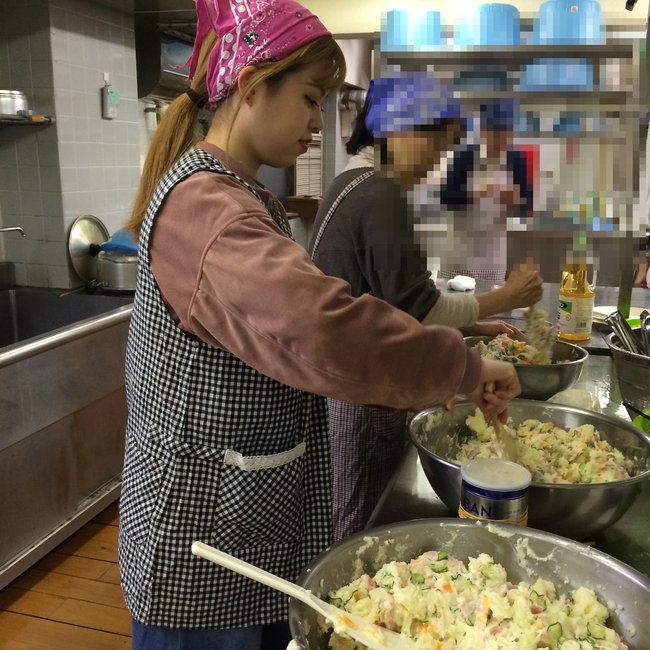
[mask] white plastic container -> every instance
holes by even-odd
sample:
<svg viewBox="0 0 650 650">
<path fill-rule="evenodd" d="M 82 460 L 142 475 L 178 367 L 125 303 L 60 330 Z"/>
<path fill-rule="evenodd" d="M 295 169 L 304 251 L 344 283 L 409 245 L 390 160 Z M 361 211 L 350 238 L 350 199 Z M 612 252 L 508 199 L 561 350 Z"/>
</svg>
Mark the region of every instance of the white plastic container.
<svg viewBox="0 0 650 650">
<path fill-rule="evenodd" d="M 525 467 L 505 459 L 481 458 L 465 462 L 461 467 L 461 490 L 458 514 L 460 518 L 489 520 L 501 523 L 510 523 L 523 526 L 527 524 L 528 512 L 528 489 L 532 479 L 530 472 Z"/>
</svg>

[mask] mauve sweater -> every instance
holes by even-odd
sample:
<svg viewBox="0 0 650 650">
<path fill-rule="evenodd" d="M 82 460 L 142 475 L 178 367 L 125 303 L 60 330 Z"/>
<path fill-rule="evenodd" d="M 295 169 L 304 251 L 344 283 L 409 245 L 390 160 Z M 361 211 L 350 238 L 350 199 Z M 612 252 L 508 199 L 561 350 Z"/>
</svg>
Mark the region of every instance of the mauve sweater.
<svg viewBox="0 0 650 650">
<path fill-rule="evenodd" d="M 165 303 L 179 327 L 207 343 L 229 351 L 260 372 L 286 385 L 343 401 L 405 409 L 420 409 L 443 401 L 460 392 L 468 392 L 478 385 L 481 361 L 477 353 L 465 346 L 459 331 L 440 326 L 424 327 L 413 317 L 368 294 L 353 299 L 348 282 L 325 275 L 314 266 L 305 250 L 283 234 L 260 202 L 240 182 L 225 175 L 199 171 L 170 190 L 155 219 L 150 245 L 152 270 Z M 217 147 L 202 141 L 198 146 L 214 156 L 256 188 L 265 202 L 280 203 Z"/>
</svg>

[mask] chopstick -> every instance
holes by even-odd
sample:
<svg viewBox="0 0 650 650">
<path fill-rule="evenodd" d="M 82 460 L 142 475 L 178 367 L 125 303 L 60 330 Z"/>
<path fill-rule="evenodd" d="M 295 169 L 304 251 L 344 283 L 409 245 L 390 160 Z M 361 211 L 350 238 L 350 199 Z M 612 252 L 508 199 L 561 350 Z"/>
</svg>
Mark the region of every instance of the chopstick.
<svg viewBox="0 0 650 650">
<path fill-rule="evenodd" d="M 650 415 L 647 414 L 628 403 L 624 401 L 622 402 L 623 406 L 624 406 L 638 415 L 639 415 L 646 419 L 650 420 Z"/>
</svg>

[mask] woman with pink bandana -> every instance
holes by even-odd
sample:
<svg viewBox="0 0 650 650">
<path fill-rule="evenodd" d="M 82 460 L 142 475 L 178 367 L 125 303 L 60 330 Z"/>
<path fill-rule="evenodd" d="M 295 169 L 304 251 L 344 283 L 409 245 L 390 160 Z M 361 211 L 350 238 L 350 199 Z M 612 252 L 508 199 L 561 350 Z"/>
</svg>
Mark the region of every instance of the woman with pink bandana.
<svg viewBox="0 0 650 650">
<path fill-rule="evenodd" d="M 324 96 L 340 87 L 346 72 L 341 50 L 317 18 L 292 0 L 197 0 L 198 30 L 191 66 L 192 88 L 170 105 L 153 138 L 129 226 L 139 237 L 139 270 L 126 358 L 128 417 L 120 512 L 119 560 L 124 597 L 133 617 L 133 647 L 142 650 L 272 650 L 288 643 L 286 596 L 190 554 L 197 539 L 290 580 L 296 579 L 305 563 L 331 543 L 332 533 L 326 398 L 414 410 L 466 393 L 482 408 L 506 416 L 507 402 L 520 391 L 513 365 L 483 360 L 463 343 L 460 332 L 440 326 L 425 327 L 409 315 L 368 294 L 354 299 L 346 282 L 323 275 L 293 238 L 281 203 L 254 179 L 260 165 L 289 166 L 307 149 L 313 133 L 321 129 Z M 198 143 L 194 133 L 200 106 L 207 103 L 214 114 L 206 139 Z M 494 394 L 484 391 L 488 381 L 497 383 Z"/>
</svg>

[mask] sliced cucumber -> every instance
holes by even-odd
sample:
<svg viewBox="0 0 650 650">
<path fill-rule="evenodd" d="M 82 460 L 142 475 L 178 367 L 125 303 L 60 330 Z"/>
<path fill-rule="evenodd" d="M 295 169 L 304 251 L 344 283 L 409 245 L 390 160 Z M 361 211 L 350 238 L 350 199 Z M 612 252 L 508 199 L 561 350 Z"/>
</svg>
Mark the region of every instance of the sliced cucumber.
<svg viewBox="0 0 650 650">
<path fill-rule="evenodd" d="M 530 594 L 529 599 L 532 603 L 545 607 L 545 600 L 544 596 L 536 592 L 537 591 L 532 590 Z"/>
<path fill-rule="evenodd" d="M 439 561 L 446 560 L 450 557 L 449 556 L 448 552 L 444 551 L 440 551 L 438 554 L 437 559 Z"/>
<path fill-rule="evenodd" d="M 587 626 L 587 630 L 590 636 L 598 640 L 602 640 L 606 638 L 606 632 L 605 627 L 599 624 L 588 622 Z"/>
<path fill-rule="evenodd" d="M 558 621 L 548 626 L 547 631 L 549 636 L 553 641 L 557 642 L 561 638 L 563 631 L 562 626 Z"/>
<path fill-rule="evenodd" d="M 425 580 L 424 576 L 418 573 L 414 573 L 410 575 L 410 579 L 411 583 L 415 585 L 420 585 L 424 584 Z"/>
<path fill-rule="evenodd" d="M 446 571 L 447 571 L 448 567 L 447 560 L 437 561 L 434 565 L 431 566 L 433 572 L 438 573 L 442 573 Z"/>
<path fill-rule="evenodd" d="M 476 618 L 475 614 L 472 614 L 465 618 L 465 623 L 469 626 L 474 626 Z"/>
</svg>

